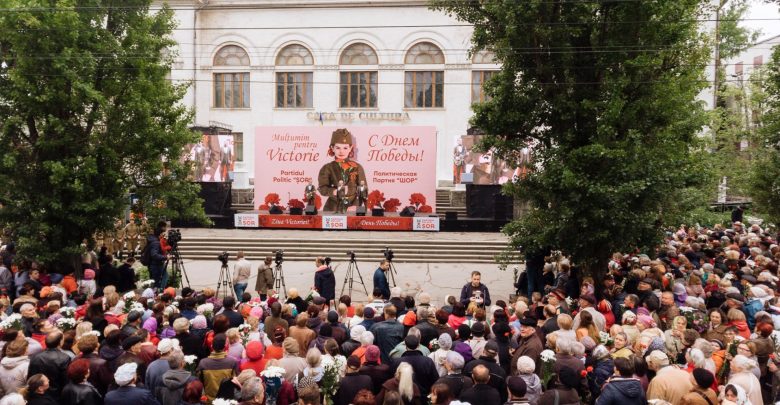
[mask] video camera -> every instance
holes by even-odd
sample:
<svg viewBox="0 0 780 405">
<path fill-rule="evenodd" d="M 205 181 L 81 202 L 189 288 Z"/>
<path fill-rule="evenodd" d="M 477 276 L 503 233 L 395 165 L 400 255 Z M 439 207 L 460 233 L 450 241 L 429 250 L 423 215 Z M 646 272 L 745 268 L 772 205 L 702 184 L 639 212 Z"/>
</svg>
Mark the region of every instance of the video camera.
<svg viewBox="0 0 780 405">
<path fill-rule="evenodd" d="M 283 254 L 284 256 L 284 251 L 280 249 L 280 250 L 275 251 L 275 264 L 277 265 L 281 265 L 284 260 Z"/>
<path fill-rule="evenodd" d="M 168 245 L 175 249 L 175 247 L 176 249 L 178 244 L 182 239 L 181 233 L 179 229 L 171 229 L 168 231 L 168 235 L 167 239 Z"/>
<path fill-rule="evenodd" d="M 227 266 L 229 257 L 229 253 L 225 251 L 224 251 L 218 256 L 218 260 L 222 263 L 223 266 Z"/>
<path fill-rule="evenodd" d="M 384 250 L 380 252 L 384 253 L 383 254 L 385 259 L 391 262 L 392 262 L 393 258 L 394 258 L 394 254 L 393 250 L 386 246 Z"/>
<path fill-rule="evenodd" d="M 355 261 L 356 259 L 356 253 L 353 251 L 348 251 L 346 254 L 349 256 L 351 261 Z"/>
</svg>

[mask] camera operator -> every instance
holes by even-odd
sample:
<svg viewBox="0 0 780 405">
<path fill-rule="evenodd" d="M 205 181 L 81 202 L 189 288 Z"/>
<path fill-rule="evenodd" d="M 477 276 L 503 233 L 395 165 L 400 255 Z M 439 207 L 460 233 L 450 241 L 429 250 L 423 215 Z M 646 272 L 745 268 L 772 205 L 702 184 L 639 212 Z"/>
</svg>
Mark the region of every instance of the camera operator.
<svg viewBox="0 0 780 405">
<path fill-rule="evenodd" d="M 164 265 L 167 258 L 162 249 L 160 239 L 166 233 L 166 224 L 164 221 L 160 221 L 157 225 L 153 233 L 147 236 L 149 270 L 152 278 L 155 282 L 155 286 L 160 292 L 164 287 L 162 284 L 164 277 L 165 270 Z"/>
<path fill-rule="evenodd" d="M 274 277 L 272 265 L 274 259 L 270 256 L 266 256 L 265 261 L 258 266 L 258 274 L 255 287 L 255 290 L 264 302 L 267 298 L 268 291 L 274 289 Z"/>
<path fill-rule="evenodd" d="M 381 262 L 379 266 L 375 271 L 373 277 L 374 291 L 379 290 L 381 293 L 381 298 L 384 300 L 388 300 L 390 297 L 390 289 L 389 284 L 387 278 L 387 272 L 390 268 L 390 261 L 386 259 Z"/>
<path fill-rule="evenodd" d="M 473 302 L 479 307 L 489 307 L 491 303 L 489 292 L 487 286 L 481 283 L 481 274 L 478 270 L 471 273 L 471 281 L 465 284 L 461 292 L 460 301 L 466 308 Z"/>
<path fill-rule="evenodd" d="M 315 264 L 318 268 L 315 272 L 314 286 L 316 291 L 325 299 L 328 305 L 333 305 L 331 304 L 335 299 L 335 285 L 336 283 L 335 276 L 331 268 L 326 263 L 324 257 L 317 257 Z"/>
<path fill-rule="evenodd" d="M 240 298 L 243 294 L 247 287 L 249 278 L 251 274 L 251 263 L 246 259 L 243 251 L 237 251 L 237 259 L 234 265 L 233 283 L 236 296 Z"/>
</svg>

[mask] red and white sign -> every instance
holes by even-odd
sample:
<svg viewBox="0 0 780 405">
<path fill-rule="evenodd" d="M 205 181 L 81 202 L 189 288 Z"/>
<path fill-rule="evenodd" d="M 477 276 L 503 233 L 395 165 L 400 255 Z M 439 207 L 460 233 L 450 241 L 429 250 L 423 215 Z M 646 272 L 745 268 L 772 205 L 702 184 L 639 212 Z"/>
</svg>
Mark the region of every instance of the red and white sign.
<svg viewBox="0 0 780 405">
<path fill-rule="evenodd" d="M 440 220 L 439 217 L 413 217 L 413 231 L 439 231 Z"/>
<path fill-rule="evenodd" d="M 239 213 L 234 215 L 235 227 L 240 228 L 256 228 L 260 226 L 259 220 L 259 216 L 255 213 Z"/>
<path fill-rule="evenodd" d="M 266 228 L 302 229 L 321 229 L 322 227 L 321 216 L 287 215 L 259 215 L 261 227 Z"/>
<path fill-rule="evenodd" d="M 339 229 L 344 230 L 348 229 L 347 224 L 347 216 L 322 216 L 322 229 Z"/>
</svg>

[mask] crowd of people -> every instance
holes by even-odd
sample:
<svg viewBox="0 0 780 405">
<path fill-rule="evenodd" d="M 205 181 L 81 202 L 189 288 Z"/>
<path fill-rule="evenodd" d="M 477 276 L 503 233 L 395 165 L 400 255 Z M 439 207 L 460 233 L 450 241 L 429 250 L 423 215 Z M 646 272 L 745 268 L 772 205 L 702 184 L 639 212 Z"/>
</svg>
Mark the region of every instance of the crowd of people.
<svg viewBox="0 0 780 405">
<path fill-rule="evenodd" d="M 353 302 L 350 296 L 335 297 L 335 275 L 324 258 L 317 258 L 312 290 L 274 291 L 270 257 L 256 269 L 241 253 L 234 269 L 235 293 L 218 294 L 212 289 L 159 287 L 165 269 L 157 269 L 152 280 L 136 280 L 139 265 L 131 258 L 119 263 L 106 252 L 84 254 L 82 268 L 55 273 L 34 262 L 17 260 L 13 243 L 5 244 L 0 255 L 0 319 L 0 405 L 186 404 L 301 405 L 466 404 L 610 405 L 645 404 L 758 405 L 776 403 L 780 386 L 780 333 L 780 308 L 777 304 L 779 250 L 775 236 L 757 225 L 747 226 L 735 221 L 729 228 L 684 227 L 670 233 L 652 257 L 639 253 L 615 253 L 600 277 L 585 277 L 564 255 L 550 255 L 536 276 L 544 282 L 528 294 L 492 298 L 479 272 L 472 272 L 458 296 L 432 297 L 430 291 L 406 291 L 388 283 L 389 262 L 382 262 L 375 271 L 373 296 L 368 302 Z M 147 241 L 157 261 L 165 259 L 155 235 L 165 234 L 159 227 Z M 525 292 L 532 267 L 517 279 L 518 290 Z M 255 289 L 249 289 L 249 279 L 256 277 Z"/>
</svg>

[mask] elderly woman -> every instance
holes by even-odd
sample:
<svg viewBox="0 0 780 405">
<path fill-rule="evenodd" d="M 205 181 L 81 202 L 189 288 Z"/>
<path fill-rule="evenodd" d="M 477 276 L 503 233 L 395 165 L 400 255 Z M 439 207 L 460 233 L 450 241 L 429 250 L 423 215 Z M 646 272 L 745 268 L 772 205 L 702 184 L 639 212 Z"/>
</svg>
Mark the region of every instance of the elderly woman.
<svg viewBox="0 0 780 405">
<path fill-rule="evenodd" d="M 63 390 L 60 396 L 60 400 L 63 405 L 98 405 L 103 404 L 103 399 L 97 389 L 91 384 L 87 380 L 90 374 L 90 363 L 88 359 L 79 358 L 70 363 L 67 369 L 67 377 L 69 381 Z"/>
<path fill-rule="evenodd" d="M 260 377 L 252 377 L 245 381 L 241 388 L 240 395 L 242 401 L 241 405 L 264 405 L 265 393 L 263 382 Z"/>
<path fill-rule="evenodd" d="M 7 394 L 14 393 L 26 385 L 27 374 L 30 361 L 27 355 L 28 344 L 27 340 L 18 338 L 8 343 L 5 347 L 5 355 L 0 362 L 0 386 L 3 394 Z"/>
<path fill-rule="evenodd" d="M 725 315 L 719 308 L 711 308 L 708 312 L 708 316 L 710 323 L 707 331 L 705 332 L 703 337 L 708 340 L 718 340 L 721 342 L 725 341 L 724 333 L 726 329 L 727 325 L 724 323 Z"/>
<path fill-rule="evenodd" d="M 623 332 L 627 335 L 629 342 L 635 342 L 639 336 L 640 332 L 637 326 L 637 315 L 633 312 L 629 311 L 625 311 L 622 316 L 622 328 Z"/>
<path fill-rule="evenodd" d="M 535 404 L 542 393 L 542 389 L 541 380 L 539 376 L 535 374 L 535 364 L 534 360 L 527 356 L 520 356 L 517 361 L 517 376 L 521 377 L 525 382 L 527 387 L 526 398 L 530 404 Z"/>
<path fill-rule="evenodd" d="M 619 332 L 614 336 L 613 343 L 613 348 L 611 354 L 613 359 L 619 357 L 628 358 L 634 354 L 634 351 L 632 350 L 625 332 Z"/>
<path fill-rule="evenodd" d="M 598 345 L 593 350 L 591 357 L 593 361 L 593 377 L 587 379 L 589 388 L 593 398 L 600 396 L 601 388 L 604 384 L 614 372 L 615 366 L 612 358 L 607 348 L 602 345 Z"/>
<path fill-rule="evenodd" d="M 429 354 L 428 356 L 433 362 L 440 377 L 442 377 L 447 374 L 447 370 L 444 365 L 444 361 L 452 347 L 452 340 L 451 336 L 447 333 L 442 333 L 439 337 L 437 341 L 439 348 L 435 351 Z"/>
<path fill-rule="evenodd" d="M 753 404 L 763 404 L 760 382 L 756 376 L 751 371 L 753 368 L 757 368 L 757 363 L 744 355 L 738 354 L 731 362 L 731 373 L 728 382 L 729 385 L 736 385 L 742 388 L 745 392 L 749 401 Z"/>
<path fill-rule="evenodd" d="M 672 328 L 664 332 L 664 337 L 666 352 L 674 359 L 685 349 L 684 337 L 684 333 L 687 327 L 687 319 L 683 316 L 678 316 L 673 319 Z"/>
</svg>

